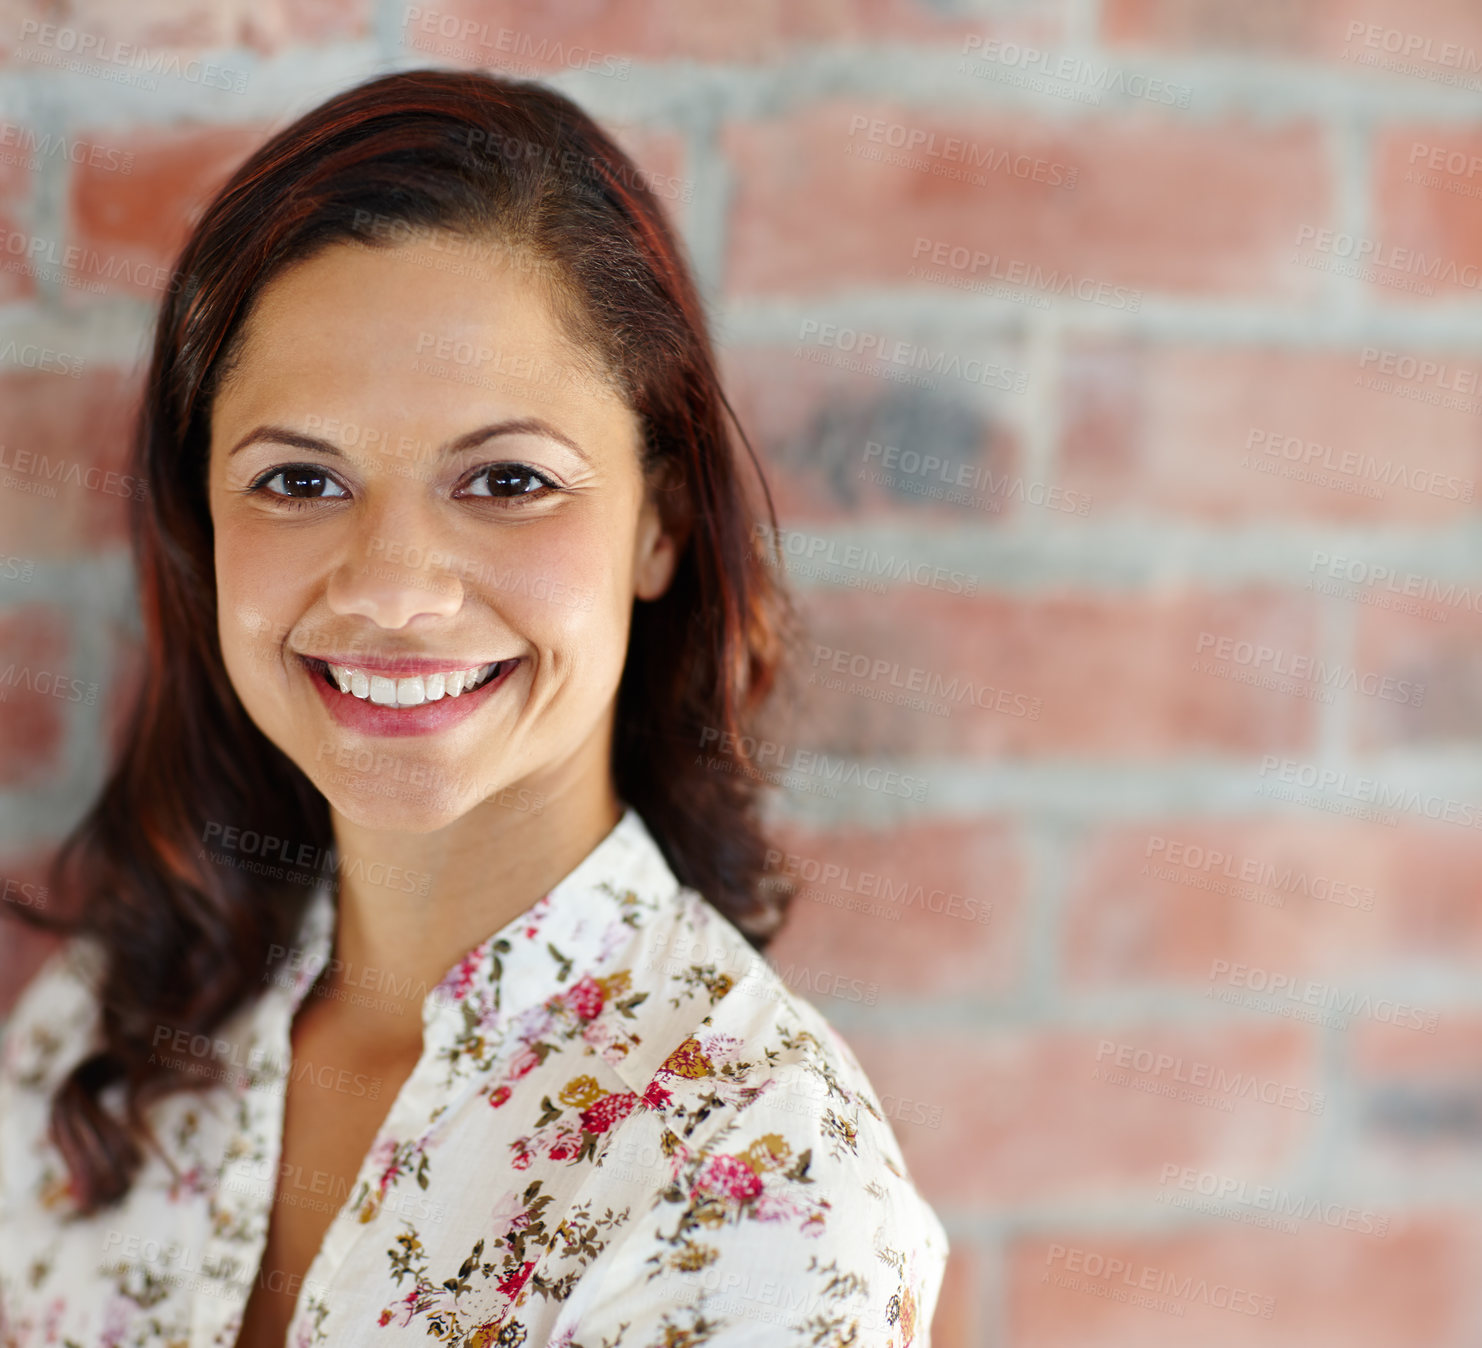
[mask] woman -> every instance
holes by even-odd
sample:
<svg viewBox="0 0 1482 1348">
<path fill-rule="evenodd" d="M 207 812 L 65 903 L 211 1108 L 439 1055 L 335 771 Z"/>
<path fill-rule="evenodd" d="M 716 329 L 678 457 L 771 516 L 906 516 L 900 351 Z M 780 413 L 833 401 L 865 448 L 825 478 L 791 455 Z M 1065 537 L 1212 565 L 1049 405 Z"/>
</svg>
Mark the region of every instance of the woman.
<svg viewBox="0 0 1482 1348">
<path fill-rule="evenodd" d="M 209 205 L 183 250 L 160 316 L 136 444 L 136 473 L 151 483 L 134 523 L 148 644 L 136 708 L 102 797 L 56 858 L 50 887 L 72 898 L 67 943 L 29 985 L 8 1022 L 0 1073 L 0 1293 L 7 1343 L 260 1345 L 442 1340 L 472 1344 L 926 1343 L 947 1249 L 942 1226 L 914 1189 L 874 1093 L 846 1044 L 761 959 L 785 901 L 766 881 L 746 729 L 777 679 L 794 617 L 751 541 L 754 533 L 699 300 L 669 226 L 631 161 L 571 102 L 545 89 L 476 73 L 420 71 L 380 77 L 327 101 L 260 148 Z"/>
</svg>

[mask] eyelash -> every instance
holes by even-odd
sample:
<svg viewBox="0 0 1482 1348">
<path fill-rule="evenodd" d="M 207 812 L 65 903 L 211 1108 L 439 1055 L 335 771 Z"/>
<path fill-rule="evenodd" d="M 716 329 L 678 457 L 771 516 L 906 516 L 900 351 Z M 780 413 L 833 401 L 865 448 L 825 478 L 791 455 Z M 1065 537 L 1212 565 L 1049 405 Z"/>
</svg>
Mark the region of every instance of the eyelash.
<svg viewBox="0 0 1482 1348">
<path fill-rule="evenodd" d="M 501 471 L 521 477 L 534 479 L 543 485 L 540 489 L 500 497 L 491 490 L 488 496 L 476 495 L 471 499 L 496 501 L 504 509 L 521 509 L 563 489 L 547 475 L 527 464 L 511 461 L 502 461 L 481 466 L 466 480 L 468 486 L 483 476 Z M 276 478 L 296 472 L 336 481 L 331 474 L 311 464 L 295 463 L 276 466 L 262 473 L 243 491 L 244 495 L 264 495 L 275 504 L 294 509 L 301 509 L 320 501 L 346 499 L 342 497 L 293 496 L 266 490 L 267 484 Z"/>
</svg>

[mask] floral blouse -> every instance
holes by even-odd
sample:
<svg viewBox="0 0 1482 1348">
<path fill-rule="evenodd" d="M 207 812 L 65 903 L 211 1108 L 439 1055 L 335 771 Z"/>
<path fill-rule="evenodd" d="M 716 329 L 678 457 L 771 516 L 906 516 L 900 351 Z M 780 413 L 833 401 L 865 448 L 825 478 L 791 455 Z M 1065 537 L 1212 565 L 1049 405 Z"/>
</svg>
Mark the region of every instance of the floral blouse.
<svg viewBox="0 0 1482 1348">
<path fill-rule="evenodd" d="M 632 806 L 614 828 L 553 890 L 469 952 L 423 1000 L 424 1045 L 297 1290 L 287 1345 L 426 1343 L 611 1348 L 743 1344 L 925 1348 L 946 1262 L 946 1232 L 912 1183 L 877 1096 L 846 1043 L 705 898 L 678 882 Z M 292 1016 L 332 954 L 335 912 L 331 885 L 321 880 L 306 907 L 295 957 L 275 965 L 260 994 L 198 1048 L 221 1073 L 208 1089 L 157 1100 L 148 1114 L 175 1169 L 151 1151 L 122 1203 L 85 1218 L 71 1211 L 65 1164 L 46 1136 L 50 1092 L 93 1042 L 97 1015 L 89 980 L 98 952 L 78 936 L 49 958 L 16 1003 L 0 1042 L 0 1344 L 92 1348 L 232 1348 L 263 1255 L 278 1175 Z M 117 1110 L 120 1084 L 102 1095 Z"/>
</svg>

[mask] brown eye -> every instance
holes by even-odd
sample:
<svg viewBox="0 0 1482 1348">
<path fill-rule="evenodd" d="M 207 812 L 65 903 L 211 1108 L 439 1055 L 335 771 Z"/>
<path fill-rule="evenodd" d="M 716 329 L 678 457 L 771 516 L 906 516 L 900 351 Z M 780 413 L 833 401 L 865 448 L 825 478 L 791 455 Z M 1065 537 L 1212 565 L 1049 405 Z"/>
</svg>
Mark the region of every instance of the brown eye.
<svg viewBox="0 0 1482 1348">
<path fill-rule="evenodd" d="M 486 496 L 497 499 L 538 498 L 557 488 L 554 482 L 543 474 L 525 464 L 506 463 L 491 465 L 479 470 L 469 482 L 470 489 L 465 494 L 475 496 Z M 476 490 L 476 484 L 487 484 L 487 490 Z"/>
<path fill-rule="evenodd" d="M 252 490 L 265 492 L 269 497 L 298 500 L 341 497 L 348 494 L 328 473 L 312 465 L 296 464 L 272 470 L 255 483 Z M 282 488 L 270 488 L 270 484 L 281 480 Z"/>
</svg>

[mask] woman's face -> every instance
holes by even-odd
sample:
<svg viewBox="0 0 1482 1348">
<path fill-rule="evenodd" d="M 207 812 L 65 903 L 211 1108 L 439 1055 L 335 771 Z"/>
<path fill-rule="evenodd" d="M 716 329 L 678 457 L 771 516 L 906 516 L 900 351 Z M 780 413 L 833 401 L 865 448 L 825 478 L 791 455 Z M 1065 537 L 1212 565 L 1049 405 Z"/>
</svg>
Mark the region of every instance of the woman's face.
<svg viewBox="0 0 1482 1348">
<path fill-rule="evenodd" d="M 634 599 L 661 595 L 672 575 L 675 549 L 641 477 L 639 420 L 560 330 L 534 265 L 501 249 L 434 236 L 388 248 L 338 244 L 276 276 L 258 298 L 236 369 L 212 407 L 209 480 L 221 646 L 229 677 L 252 720 L 317 786 L 336 810 L 362 827 L 428 831 L 452 822 L 486 799 L 531 809 L 599 773 L 609 780 L 608 742 Z"/>
</svg>

